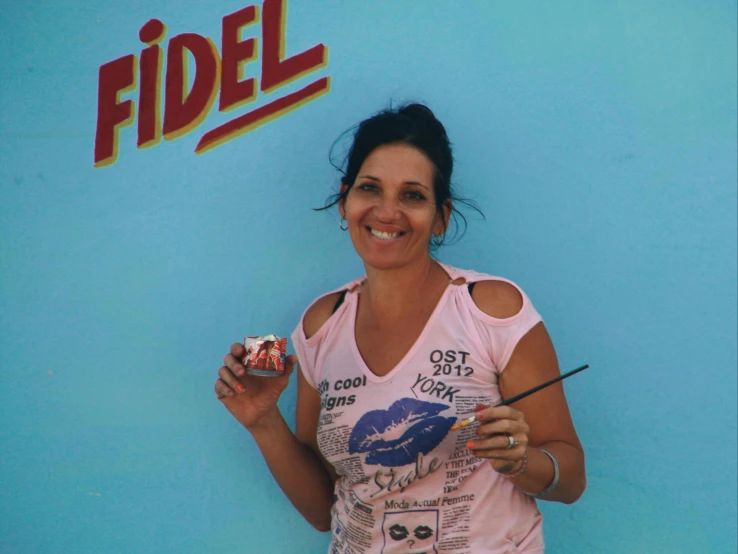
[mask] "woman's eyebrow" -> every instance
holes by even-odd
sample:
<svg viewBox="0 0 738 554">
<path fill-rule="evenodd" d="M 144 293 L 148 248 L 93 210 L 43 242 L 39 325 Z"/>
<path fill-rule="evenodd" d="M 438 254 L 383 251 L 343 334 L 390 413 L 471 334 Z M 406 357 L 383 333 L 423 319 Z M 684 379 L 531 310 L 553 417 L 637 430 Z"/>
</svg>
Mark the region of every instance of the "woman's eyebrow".
<svg viewBox="0 0 738 554">
<path fill-rule="evenodd" d="M 413 181 L 406 181 L 402 184 L 414 186 L 418 186 L 427 190 L 430 190 L 427 186 L 419 182 Z M 378 182 L 382 180 L 372 175 L 364 174 L 358 176 L 357 179 L 361 178 L 366 179 L 372 180 Z"/>
<path fill-rule="evenodd" d="M 379 182 L 380 180 L 380 179 L 371 175 L 365 174 L 364 175 L 360 175 L 356 178 L 363 178 L 373 180 Z"/>
<path fill-rule="evenodd" d="M 418 182 L 412 181 L 407 181 L 403 184 L 415 186 L 418 186 L 427 190 L 428 190 L 428 187 Z"/>
</svg>

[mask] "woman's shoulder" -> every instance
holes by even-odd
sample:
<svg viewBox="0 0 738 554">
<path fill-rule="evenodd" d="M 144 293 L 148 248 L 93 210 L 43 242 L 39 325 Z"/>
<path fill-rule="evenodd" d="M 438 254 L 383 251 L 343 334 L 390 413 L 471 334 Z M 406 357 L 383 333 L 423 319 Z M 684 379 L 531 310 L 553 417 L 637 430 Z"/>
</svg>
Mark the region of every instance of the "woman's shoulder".
<svg viewBox="0 0 738 554">
<path fill-rule="evenodd" d="M 343 286 L 328 292 L 319 297 L 308 307 L 303 316 L 302 320 L 302 324 L 305 337 L 307 339 L 317 334 L 323 326 L 341 306 L 348 292 L 356 290 L 363 279 L 363 278 L 352 281 Z"/>
<path fill-rule="evenodd" d="M 326 294 L 320 297 L 311 304 L 306 311 L 303 318 L 303 328 L 306 340 L 316 334 L 328 320 L 334 312 L 339 301 L 345 294 L 345 292 L 339 291 L 334 291 Z"/>
<path fill-rule="evenodd" d="M 507 319 L 512 318 L 521 313 L 526 302 L 526 296 L 520 287 L 512 281 L 505 278 L 471 270 L 454 268 L 450 266 L 445 266 L 456 282 L 460 281 L 468 285 L 471 298 L 477 308 L 487 315 L 496 319 Z"/>
<path fill-rule="evenodd" d="M 518 287 L 509 281 L 490 277 L 489 279 L 476 281 L 471 293 L 472 299 L 477 307 L 486 314 L 497 319 L 506 319 L 511 318 L 520 313 L 523 308 L 524 302 L 522 292 Z"/>
</svg>

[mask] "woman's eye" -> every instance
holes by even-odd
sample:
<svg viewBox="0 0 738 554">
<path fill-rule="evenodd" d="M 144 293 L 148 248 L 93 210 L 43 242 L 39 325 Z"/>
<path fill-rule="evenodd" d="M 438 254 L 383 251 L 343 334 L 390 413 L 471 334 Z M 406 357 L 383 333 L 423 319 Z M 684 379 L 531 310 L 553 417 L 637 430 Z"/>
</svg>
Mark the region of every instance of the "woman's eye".
<svg viewBox="0 0 738 554">
<path fill-rule="evenodd" d="M 374 185 L 369 183 L 359 184 L 358 189 L 361 191 L 367 192 L 371 192 L 375 191 L 377 187 Z"/>
<path fill-rule="evenodd" d="M 411 200 L 420 202 L 425 201 L 425 196 L 422 194 L 418 192 L 411 192 L 407 194 L 407 197 Z"/>
</svg>

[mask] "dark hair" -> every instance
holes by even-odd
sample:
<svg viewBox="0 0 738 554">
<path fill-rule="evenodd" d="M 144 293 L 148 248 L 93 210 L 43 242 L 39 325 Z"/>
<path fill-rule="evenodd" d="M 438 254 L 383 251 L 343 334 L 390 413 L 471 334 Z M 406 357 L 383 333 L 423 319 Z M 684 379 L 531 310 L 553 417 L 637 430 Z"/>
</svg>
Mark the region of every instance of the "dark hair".
<svg viewBox="0 0 738 554">
<path fill-rule="evenodd" d="M 359 171 L 365 160 L 377 147 L 388 144 L 405 144 L 415 147 L 429 158 L 434 167 L 434 193 L 437 210 L 442 213 L 442 207 L 447 200 L 452 200 L 453 204 L 451 219 L 455 225 L 454 238 L 460 238 L 465 232 L 467 225 L 466 217 L 456 208 L 456 203 L 462 203 L 483 214 L 473 202 L 455 195 L 451 182 L 453 159 L 450 142 L 444 127 L 427 106 L 417 103 L 411 103 L 395 108 L 386 109 L 363 121 L 342 134 L 333 144 L 330 155 L 330 162 L 343 175 L 340 181 L 348 187 L 343 193 L 333 194 L 319 210 L 327 209 L 344 200 L 355 181 Z M 334 150 L 342 138 L 353 131 L 353 142 L 342 163 L 337 165 L 334 161 Z M 457 217 L 463 221 L 463 231 L 458 232 L 459 223 Z M 443 221 L 447 231 L 452 221 Z M 445 232 L 441 245 L 446 243 Z"/>
</svg>

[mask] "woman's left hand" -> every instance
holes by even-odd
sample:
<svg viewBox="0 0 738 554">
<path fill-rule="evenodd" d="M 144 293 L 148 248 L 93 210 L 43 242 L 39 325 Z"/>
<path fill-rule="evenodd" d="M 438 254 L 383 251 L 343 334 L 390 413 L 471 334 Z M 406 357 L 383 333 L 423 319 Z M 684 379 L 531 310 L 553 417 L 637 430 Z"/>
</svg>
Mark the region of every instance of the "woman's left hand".
<svg viewBox="0 0 738 554">
<path fill-rule="evenodd" d="M 489 407 L 480 404 L 475 407 L 476 421 L 478 425 L 476 432 L 477 436 L 467 445 L 477 457 L 489 459 L 491 464 L 496 471 L 504 474 L 513 472 L 519 468 L 527 449 L 528 441 L 529 426 L 525 421 L 523 413 L 509 406 Z"/>
</svg>

